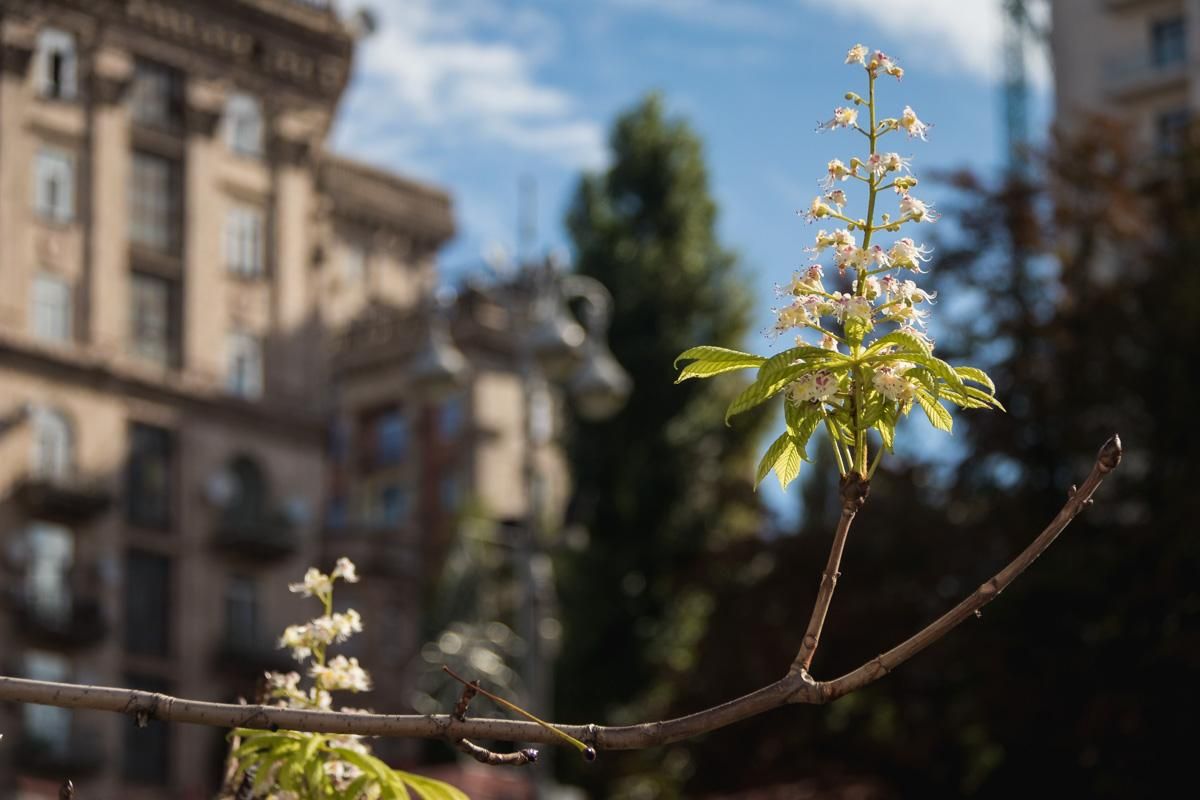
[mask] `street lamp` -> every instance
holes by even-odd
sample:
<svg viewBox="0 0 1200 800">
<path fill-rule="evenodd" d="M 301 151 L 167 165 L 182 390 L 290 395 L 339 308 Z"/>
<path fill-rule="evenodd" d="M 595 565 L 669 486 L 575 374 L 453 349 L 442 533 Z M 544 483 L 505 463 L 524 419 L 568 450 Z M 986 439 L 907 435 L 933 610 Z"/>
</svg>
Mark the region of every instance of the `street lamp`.
<svg viewBox="0 0 1200 800">
<path fill-rule="evenodd" d="M 463 386 L 468 368 L 466 359 L 453 343 L 448 327 L 447 316 L 449 304 L 454 300 L 446 294 L 436 293 L 426 302 L 426 315 L 425 336 L 419 348 L 410 360 L 406 371 L 409 384 L 422 396 L 437 402 L 451 395 Z"/>
<path fill-rule="evenodd" d="M 555 604 L 552 564 L 539 531 L 546 483 L 537 450 L 549 437 L 546 427 L 537 423 L 546 412 L 545 400 L 551 380 L 563 386 L 583 418 L 596 421 L 611 417 L 626 403 L 633 382 L 614 357 L 605 341 L 613 303 L 610 292 L 593 277 L 565 272 L 553 256 L 541 264 L 526 266 L 520 280 L 526 297 L 516 336 L 525 412 L 523 472 L 526 498 L 525 520 L 513 547 L 522 586 L 518 631 L 526 643 L 523 673 L 535 713 L 550 713 L 552 670 L 542 641 L 557 622 L 553 611 Z M 537 785 L 538 796 L 544 795 L 543 786 Z M 579 309 L 579 320 L 572 312 L 572 307 Z"/>
</svg>

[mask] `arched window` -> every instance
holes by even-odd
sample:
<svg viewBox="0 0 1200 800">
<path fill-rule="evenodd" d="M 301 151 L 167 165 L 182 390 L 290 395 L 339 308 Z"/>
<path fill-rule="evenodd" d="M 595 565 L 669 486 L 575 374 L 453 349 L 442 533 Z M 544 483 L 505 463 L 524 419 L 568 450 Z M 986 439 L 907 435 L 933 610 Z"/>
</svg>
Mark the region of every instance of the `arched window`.
<svg viewBox="0 0 1200 800">
<path fill-rule="evenodd" d="M 255 97 L 244 93 L 233 93 L 227 100 L 225 108 L 225 137 L 227 145 L 234 153 L 250 156 L 259 156 L 262 151 L 264 126 L 260 103 Z"/>
<path fill-rule="evenodd" d="M 31 460 L 32 472 L 37 476 L 45 478 L 64 479 L 69 477 L 74 468 L 74 447 L 72 429 L 69 421 L 65 415 L 58 411 L 46 408 L 36 408 L 31 417 L 33 441 Z"/>
<path fill-rule="evenodd" d="M 236 519 L 246 521 L 263 519 L 267 513 L 269 489 L 264 472 L 255 460 L 247 456 L 242 455 L 234 458 L 229 464 L 228 472 L 231 479 L 232 491 L 226 513 Z"/>
<path fill-rule="evenodd" d="M 39 94 L 44 97 L 58 99 L 71 99 L 75 97 L 77 88 L 77 61 L 75 43 L 73 35 L 65 31 L 47 27 L 38 33 L 34 63 L 36 88 Z"/>
</svg>

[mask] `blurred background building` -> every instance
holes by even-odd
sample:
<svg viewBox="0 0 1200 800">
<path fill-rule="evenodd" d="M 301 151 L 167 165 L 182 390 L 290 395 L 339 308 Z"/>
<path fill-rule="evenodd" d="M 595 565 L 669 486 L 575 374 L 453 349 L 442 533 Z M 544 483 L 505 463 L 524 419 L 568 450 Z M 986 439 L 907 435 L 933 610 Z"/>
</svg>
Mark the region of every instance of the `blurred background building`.
<svg viewBox="0 0 1200 800">
<path fill-rule="evenodd" d="M 1196 61 L 1189 55 L 1200 51 L 1200 28 L 1197 24 L 1200 5 L 1189 0 L 1055 0 L 1050 4 L 1052 16 L 1050 43 L 1053 60 L 1058 124 L 1071 127 L 1071 121 L 1088 118 L 1080 115 L 1103 113 L 1120 117 L 1132 127 L 1135 135 L 1160 155 L 1171 155 L 1181 147 L 1200 94 Z"/>
<path fill-rule="evenodd" d="M 438 249 L 455 231 L 447 192 L 332 155 L 325 140 L 348 77 L 356 37 L 352 27 L 319 0 L 222 0 L 201 4 L 171 0 L 6 0 L 0 7 L 0 559 L 3 572 L 0 670 L 33 678 L 137 687 L 191 697 L 231 700 L 254 695 L 256 675 L 289 662 L 272 644 L 282 627 L 308 613 L 285 588 L 309 566 L 350 555 L 368 580 L 339 591 L 339 601 L 360 609 L 368 626 L 347 648 L 384 679 L 366 704 L 395 711 L 410 707 L 405 671 L 419 648 L 423 579 L 444 556 L 454 515 L 469 498 L 496 517 L 521 518 L 529 507 L 523 473 L 527 405 L 514 355 L 501 344 L 510 321 L 504 307 L 477 290 L 447 308 L 432 301 Z M 84 797 L 173 798 L 210 796 L 225 747 L 218 731 L 189 726 L 137 728 L 126 718 L 34 706 L 0 708 L 8 755 L 0 763 L 0 796 L 56 797 L 58 782 L 72 776 Z M 383 754 L 413 758 L 412 747 Z M 555 460 L 549 442 L 537 458 Z"/>
</svg>

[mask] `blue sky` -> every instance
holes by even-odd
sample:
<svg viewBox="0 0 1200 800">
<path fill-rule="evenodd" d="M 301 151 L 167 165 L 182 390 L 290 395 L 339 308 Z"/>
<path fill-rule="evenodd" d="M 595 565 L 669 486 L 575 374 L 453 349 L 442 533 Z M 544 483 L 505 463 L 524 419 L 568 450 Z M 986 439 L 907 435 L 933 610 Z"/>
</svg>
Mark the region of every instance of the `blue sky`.
<svg viewBox="0 0 1200 800">
<path fill-rule="evenodd" d="M 774 286 L 804 262 L 814 230 L 795 214 L 812 200 L 828 159 L 856 154 L 861 137 L 847 132 L 816 133 L 816 123 L 829 117 L 847 89 L 862 90 L 863 72 L 842 64 L 846 50 L 857 41 L 888 52 L 908 70 L 903 82 L 881 82 L 881 102 L 897 114 L 908 103 L 933 127 L 929 142 L 895 140 L 902 155 L 913 156 L 916 174 L 962 165 L 994 170 L 1003 157 L 999 86 L 1001 25 L 999 0 L 437 0 L 340 0 L 346 10 L 368 4 L 379 18 L 378 30 L 363 42 L 335 131 L 335 147 L 345 154 L 440 184 L 453 192 L 460 233 L 440 257 L 448 281 L 481 268 L 483 254 L 500 246 L 511 255 L 517 247 L 517 186 L 523 175 L 537 181 L 537 251 L 566 246 L 561 222 L 581 170 L 602 168 L 607 159 L 606 134 L 613 118 L 654 88 L 662 91 L 672 112 L 685 116 L 705 142 L 713 193 L 719 204 L 722 241 L 740 252 L 761 298 L 759 328 L 769 325 Z M 1038 58 L 1032 64 L 1035 120 L 1045 118 L 1047 68 Z M 922 187 L 921 198 L 938 202 L 938 187 Z"/>
</svg>

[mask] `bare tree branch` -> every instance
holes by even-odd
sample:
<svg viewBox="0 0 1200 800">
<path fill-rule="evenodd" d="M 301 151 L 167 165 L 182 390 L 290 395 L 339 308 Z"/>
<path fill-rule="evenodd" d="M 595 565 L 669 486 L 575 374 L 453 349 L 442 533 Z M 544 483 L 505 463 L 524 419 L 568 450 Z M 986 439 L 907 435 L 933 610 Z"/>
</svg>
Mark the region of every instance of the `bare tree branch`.
<svg viewBox="0 0 1200 800">
<path fill-rule="evenodd" d="M 818 646 L 824 623 L 840 573 L 840 564 L 850 527 L 858 511 L 863 505 L 869 492 L 869 481 L 853 471 L 840 480 L 841 512 L 828 559 L 819 587 L 817 596 L 807 629 L 798 652 L 788 672 L 808 671 Z"/>
<path fill-rule="evenodd" d="M 780 680 L 729 702 L 680 718 L 628 726 L 554 725 L 559 729 L 599 749 L 640 749 L 687 739 L 791 703 L 823 704 L 872 683 L 939 639 L 991 601 L 1019 576 L 1088 504 L 1102 480 L 1120 463 L 1122 452 L 1120 439 L 1114 435 L 1101 449 L 1092 470 L 1080 488 L 1073 489 L 1065 505 L 1036 539 L 1000 572 L 954 608 L 909 639 L 853 671 L 830 682 L 815 682 L 804 669 L 792 671 Z M 446 739 L 451 742 L 465 738 L 552 744 L 559 743 L 559 737 L 534 722 L 478 718 L 456 719 L 454 715 L 398 715 L 362 714 L 215 703 L 175 698 L 161 694 L 137 690 L 68 684 L 0 677 L 0 700 L 124 713 L 134 717 L 233 728 L 283 729 L 340 734 Z M 834 539 L 839 561 L 840 547 Z"/>
</svg>

